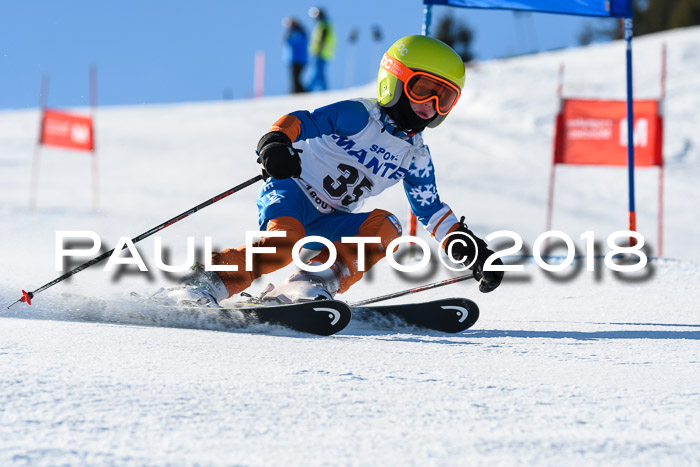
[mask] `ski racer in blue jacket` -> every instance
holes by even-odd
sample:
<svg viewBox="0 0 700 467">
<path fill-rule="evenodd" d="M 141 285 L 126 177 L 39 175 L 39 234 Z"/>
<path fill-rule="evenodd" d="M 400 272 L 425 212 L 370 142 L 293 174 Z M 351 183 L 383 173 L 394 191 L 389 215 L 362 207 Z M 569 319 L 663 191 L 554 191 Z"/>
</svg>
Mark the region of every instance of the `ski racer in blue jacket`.
<svg viewBox="0 0 700 467">
<path fill-rule="evenodd" d="M 412 210 L 431 236 L 441 243 L 451 232 L 443 246 L 452 256 L 470 266 L 483 292 L 493 291 L 500 284 L 503 272 L 484 270 L 486 259 L 493 253 L 438 196 L 430 153 L 421 136 L 421 130 L 440 125 L 457 101 L 464 83 L 465 68 L 461 58 L 446 44 L 427 36 L 407 36 L 394 43 L 382 59 L 378 81 L 378 98 L 341 101 L 312 111 L 295 111 L 279 119 L 258 143 L 257 152 L 268 178 L 258 197 L 260 228 L 272 234 L 255 242 L 254 247 L 274 247 L 277 253 L 257 256 L 252 271 L 245 271 L 246 247 L 234 248 L 213 253 L 212 265 L 237 265 L 238 271 L 199 271 L 177 298 L 187 300 L 205 297 L 215 303 L 246 290 L 255 278 L 292 263 L 292 245 L 306 236 L 321 236 L 333 242 L 338 255 L 330 267 L 320 272 L 298 271 L 265 296 L 285 302 L 332 297 L 347 290 L 371 267 L 384 256 L 389 243 L 403 233 L 395 215 L 380 209 L 358 212 L 366 199 L 402 181 Z M 358 262 L 358 243 L 340 242 L 343 237 L 379 237 L 380 243 L 364 244 L 365 265 Z M 309 261 L 309 265 L 326 264 L 332 253 L 326 248 Z M 285 232 L 283 238 L 272 233 Z"/>
</svg>

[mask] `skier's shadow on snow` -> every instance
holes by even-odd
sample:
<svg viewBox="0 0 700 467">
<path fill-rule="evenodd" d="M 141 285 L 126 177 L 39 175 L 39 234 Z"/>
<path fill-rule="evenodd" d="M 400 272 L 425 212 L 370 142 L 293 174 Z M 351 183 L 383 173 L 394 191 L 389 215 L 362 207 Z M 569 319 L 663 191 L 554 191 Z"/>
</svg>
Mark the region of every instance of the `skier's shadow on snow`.
<svg viewBox="0 0 700 467">
<path fill-rule="evenodd" d="M 572 331 L 533 331 L 511 330 L 476 330 L 465 333 L 464 337 L 475 338 L 501 338 L 505 337 L 528 338 L 567 339 L 572 339 L 584 341 L 597 340 L 640 339 L 653 339 L 657 340 L 662 339 L 683 339 L 700 340 L 700 325 L 696 325 L 697 331 L 677 331 L 655 330 L 638 330 L 594 331 L 590 332 Z M 678 325 L 681 326 L 691 326 L 689 325 Z"/>
<path fill-rule="evenodd" d="M 405 330 L 383 331 L 378 330 L 374 332 L 363 330 L 354 333 L 352 329 L 347 329 L 341 333 L 348 335 L 388 334 L 378 339 L 392 341 L 450 345 L 472 345 L 479 344 L 479 340 L 484 339 L 518 338 L 527 339 L 535 338 L 546 339 L 571 339 L 583 341 L 634 339 L 675 340 L 683 339 L 700 340 L 700 325 L 680 324 L 629 323 L 620 324 L 659 326 L 672 326 L 697 328 L 697 331 L 636 330 L 596 331 L 591 332 L 569 331 L 537 331 L 515 330 L 469 330 L 456 334 L 446 334 L 435 331 L 413 330 L 407 327 Z M 420 335 L 409 336 L 403 335 L 395 335 L 396 332 L 403 332 Z M 449 337 L 449 339 L 435 340 L 438 336 Z M 512 346 L 516 344 L 510 342 L 504 345 Z"/>
</svg>

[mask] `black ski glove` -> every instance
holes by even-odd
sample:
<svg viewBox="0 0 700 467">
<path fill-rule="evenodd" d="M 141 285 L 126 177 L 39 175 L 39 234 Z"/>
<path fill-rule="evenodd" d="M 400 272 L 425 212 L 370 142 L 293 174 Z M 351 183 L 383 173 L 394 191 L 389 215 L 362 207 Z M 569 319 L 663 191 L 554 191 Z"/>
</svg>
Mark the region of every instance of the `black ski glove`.
<svg viewBox="0 0 700 467">
<path fill-rule="evenodd" d="M 495 253 L 487 247 L 486 242 L 475 235 L 464 222 L 464 217 L 462 217 L 458 228 L 448 238 L 445 243 L 445 250 L 449 255 L 451 247 L 451 257 L 456 260 L 462 262 L 467 265 L 474 261 L 470 268 L 473 272 L 474 277 L 479 283 L 479 290 L 483 293 L 491 292 L 499 286 L 502 280 L 504 273 L 501 271 L 484 271 L 484 267 L 486 260 Z M 501 259 L 495 259 L 492 264 L 497 265 L 503 265 Z M 466 236 L 472 236 L 473 241 Z"/>
<path fill-rule="evenodd" d="M 258 144 L 256 153 L 258 156 L 257 162 L 262 164 L 264 168 L 263 175 L 266 179 L 271 176 L 277 179 L 286 179 L 292 177 L 298 177 L 301 173 L 301 163 L 299 155 L 302 151 L 293 147 L 290 139 L 285 133 L 277 131 L 273 131 L 263 135 Z"/>
</svg>

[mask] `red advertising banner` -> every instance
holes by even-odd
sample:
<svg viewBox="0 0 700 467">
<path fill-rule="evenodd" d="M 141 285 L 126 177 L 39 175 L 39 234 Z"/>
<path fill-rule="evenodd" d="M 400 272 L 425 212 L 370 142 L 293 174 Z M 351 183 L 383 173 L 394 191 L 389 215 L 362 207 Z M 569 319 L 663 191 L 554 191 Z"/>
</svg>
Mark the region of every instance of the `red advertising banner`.
<svg viewBox="0 0 700 467">
<path fill-rule="evenodd" d="M 626 101 L 618 101 L 571 99 L 563 99 L 562 111 L 557 118 L 554 154 L 554 163 L 620 166 L 627 166 L 627 140 Z M 635 166 L 662 166 L 662 139 L 663 125 L 659 110 L 658 100 L 634 100 L 634 126 Z"/>
<path fill-rule="evenodd" d="M 45 109 L 43 113 L 40 137 L 40 143 L 44 145 L 56 146 L 66 148 L 89 151 L 94 151 L 93 125 L 91 117 L 73 114 L 55 110 Z"/>
</svg>

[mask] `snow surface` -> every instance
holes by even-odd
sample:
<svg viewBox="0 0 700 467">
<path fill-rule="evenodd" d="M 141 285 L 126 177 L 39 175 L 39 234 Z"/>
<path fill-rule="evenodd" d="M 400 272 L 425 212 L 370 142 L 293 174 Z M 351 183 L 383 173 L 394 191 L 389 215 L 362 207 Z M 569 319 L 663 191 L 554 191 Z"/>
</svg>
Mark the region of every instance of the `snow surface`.
<svg viewBox="0 0 700 467">
<path fill-rule="evenodd" d="M 38 110 L 0 112 L 0 465 L 119 464 L 309 464 L 385 464 L 697 465 L 700 461 L 700 286 L 700 194 L 697 187 L 700 176 L 700 28 L 689 28 L 634 40 L 635 95 L 648 98 L 659 97 L 661 43 L 668 45 L 668 75 L 665 107 L 665 212 L 664 259 L 654 258 L 640 274 L 615 274 L 597 260 L 595 273 L 576 266 L 550 275 L 526 258 L 523 273 L 513 273 L 493 294 L 479 294 L 473 282 L 464 282 L 396 300 L 424 300 L 464 294 L 480 303 L 481 318 L 473 328 L 457 336 L 411 329 L 382 329 L 355 322 L 337 336 L 318 338 L 264 325 L 245 333 L 208 320 L 142 308 L 129 297 L 130 290 L 145 294 L 172 283 L 163 273 L 112 275 L 98 265 L 38 295 L 32 308 L 22 304 L 6 310 L 22 288 L 32 291 L 60 275 L 55 269 L 55 239 L 57 230 L 90 230 L 99 234 L 107 251 L 122 237 L 133 237 L 258 173 L 253 150 L 260 135 L 282 114 L 297 109 L 311 109 L 340 99 L 373 95 L 373 86 L 313 95 L 218 103 L 101 108 L 97 116 L 101 209 L 91 210 L 89 157 L 52 148 L 42 150 L 38 210 L 27 211 L 32 154 L 39 121 Z M 507 228 L 523 236 L 526 256 L 544 229 L 559 64 L 564 62 L 566 96 L 624 98 L 624 44 L 620 42 L 484 63 L 469 71 L 465 95 L 444 124 L 424 134 L 435 160 L 441 197 L 480 235 Z M 553 227 L 571 235 L 583 256 L 582 232 L 594 230 L 603 255 L 607 235 L 627 227 L 626 169 L 559 167 Z M 257 230 L 256 188 L 248 188 L 159 233 L 174 265 L 185 260 L 185 238 L 193 235 L 199 248 L 209 235 L 217 248 L 241 245 L 246 230 Z M 423 274 L 401 275 L 382 262 L 344 297 L 351 302 L 451 276 L 441 265 Z M 637 171 L 638 226 L 656 258 L 657 169 Z M 370 203 L 404 216 L 408 208 L 400 186 Z M 153 267 L 153 237 L 138 244 L 147 264 Z M 290 268 L 256 281 L 255 290 L 286 277 Z"/>
</svg>

